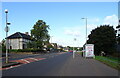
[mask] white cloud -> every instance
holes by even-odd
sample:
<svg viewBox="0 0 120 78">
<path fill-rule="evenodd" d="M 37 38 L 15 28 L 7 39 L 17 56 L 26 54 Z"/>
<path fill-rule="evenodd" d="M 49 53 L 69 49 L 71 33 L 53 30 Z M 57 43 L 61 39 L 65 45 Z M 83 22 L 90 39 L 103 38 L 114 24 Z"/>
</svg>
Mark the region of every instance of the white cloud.
<svg viewBox="0 0 120 78">
<path fill-rule="evenodd" d="M 72 45 L 72 42 L 71 44 L 69 39 L 68 41 L 66 37 L 66 39 L 58 37 L 54 37 L 56 36 L 52 37 L 52 43 L 58 43 L 56 44 L 64 46 L 68 46 Z"/>
<path fill-rule="evenodd" d="M 90 31 L 93 29 L 97 28 L 98 25 L 94 24 L 89 24 L 88 26 L 87 24 L 87 29 Z"/>
<path fill-rule="evenodd" d="M 85 42 L 85 26 L 83 25 L 84 26 L 80 26 L 66 27 L 64 29 L 64 34 L 68 37 L 70 38 L 68 40 L 64 39 L 69 42 L 66 43 L 69 44 L 71 46 L 81 46 L 82 47 Z M 74 41 L 74 39 L 75 38 L 78 40 Z"/>
<path fill-rule="evenodd" d="M 100 26 L 101 25 L 106 25 L 104 24 L 109 25 L 110 25 L 114 27 L 116 29 L 117 24 L 118 26 L 118 16 L 114 14 L 110 16 L 105 16 L 107 17 L 103 18 L 103 21 L 98 18 L 89 19 L 88 22 L 87 28 L 88 32 L 89 35 L 91 33 L 89 32 L 96 28 Z M 90 21 L 90 25 L 89 23 Z M 101 24 L 100 25 L 100 23 L 101 23 Z"/>
<path fill-rule="evenodd" d="M 74 36 L 80 36 L 81 34 L 80 30 L 81 30 L 80 26 L 75 26 L 73 27 L 68 27 L 64 29 L 64 33 L 67 35 Z"/>
<path fill-rule="evenodd" d="M 86 35 L 85 31 L 86 33 L 86 28 L 85 23 L 84 25 L 76 26 L 74 26 L 64 27 L 64 31 L 63 31 L 65 36 L 62 37 L 62 38 L 58 36 L 54 37 L 53 37 L 52 41 L 59 44 L 59 45 L 68 46 L 81 46 L 82 47 L 86 40 Z M 100 26 L 101 25 L 108 24 L 114 26 L 115 29 L 118 23 L 118 19 L 117 15 L 113 14 L 114 15 L 104 17 L 103 20 L 98 18 L 88 19 L 87 31 L 87 35 L 88 35 L 91 33 L 89 32 L 96 28 Z M 74 40 L 72 39 L 77 38 L 77 39 L 74 43 Z"/>
<path fill-rule="evenodd" d="M 106 16 L 104 19 L 103 24 L 107 24 L 108 26 L 108 24 L 114 26 L 114 29 L 118 24 L 118 16 L 117 16 L 114 14 L 110 16 Z"/>
<path fill-rule="evenodd" d="M 80 36 L 80 31 L 76 30 L 71 30 L 67 29 L 66 31 L 65 29 L 65 34 L 68 35 L 76 36 Z"/>
<path fill-rule="evenodd" d="M 52 39 L 52 43 L 56 43 L 63 46 L 73 46 L 77 47 L 75 46 L 79 47 L 77 46 L 82 47 L 85 42 L 85 26 L 76 26 L 72 27 L 68 26 L 70 27 L 64 27 L 63 30 L 64 28 L 63 35 L 62 36 L 56 35 L 58 36 L 53 36 Z M 74 41 L 74 39 L 75 38 L 78 40 Z M 50 40 L 51 42 L 51 39 Z"/>
<path fill-rule="evenodd" d="M 91 18 L 93 19 L 88 19 L 88 22 L 96 23 L 100 22 L 100 19 L 98 18 Z"/>
<path fill-rule="evenodd" d="M 78 47 L 82 47 L 85 42 L 85 38 L 83 37 L 77 37 L 75 42 L 74 39 L 75 38 L 64 38 L 66 39 L 58 37 L 53 37 L 52 39 L 52 43 L 56 43 L 63 46 L 71 46 L 72 47 L 73 46 Z"/>
</svg>

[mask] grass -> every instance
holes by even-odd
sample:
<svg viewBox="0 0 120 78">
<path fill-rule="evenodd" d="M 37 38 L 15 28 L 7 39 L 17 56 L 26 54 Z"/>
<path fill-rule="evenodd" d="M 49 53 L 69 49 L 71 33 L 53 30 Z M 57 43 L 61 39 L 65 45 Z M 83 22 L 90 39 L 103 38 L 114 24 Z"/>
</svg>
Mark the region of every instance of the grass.
<svg viewBox="0 0 120 78">
<path fill-rule="evenodd" d="M 81 50 L 80 52 L 75 52 L 78 54 L 82 55 L 82 54 Z"/>
<path fill-rule="evenodd" d="M 102 62 L 107 65 L 118 70 L 120 70 L 120 58 L 109 57 L 99 56 L 95 56 L 95 59 Z"/>
</svg>

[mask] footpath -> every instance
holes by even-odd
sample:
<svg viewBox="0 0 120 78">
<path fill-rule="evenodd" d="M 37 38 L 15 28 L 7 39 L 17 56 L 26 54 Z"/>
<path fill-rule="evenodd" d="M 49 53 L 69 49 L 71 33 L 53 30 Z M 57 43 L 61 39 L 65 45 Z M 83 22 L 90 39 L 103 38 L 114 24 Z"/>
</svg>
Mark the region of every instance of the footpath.
<svg viewBox="0 0 120 78">
<path fill-rule="evenodd" d="M 75 54 L 75 58 L 71 57 L 73 56 L 69 57 L 68 61 L 67 59 L 65 63 L 62 67 L 61 69 L 60 67 L 59 74 L 57 75 L 68 76 L 118 76 L 118 71 L 117 70 L 110 67 L 92 58 L 85 58 L 83 57 L 79 54 Z"/>
</svg>

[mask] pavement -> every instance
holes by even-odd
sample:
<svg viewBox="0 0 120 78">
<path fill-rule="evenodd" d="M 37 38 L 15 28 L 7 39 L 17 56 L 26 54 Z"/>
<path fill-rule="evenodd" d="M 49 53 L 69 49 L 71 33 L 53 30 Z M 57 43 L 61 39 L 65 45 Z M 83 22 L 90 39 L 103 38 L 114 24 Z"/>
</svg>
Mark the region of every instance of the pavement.
<svg viewBox="0 0 120 78">
<path fill-rule="evenodd" d="M 20 62 L 10 62 L 8 63 L 2 63 L 2 68 L 4 68 L 16 65 L 21 64 Z"/>
<path fill-rule="evenodd" d="M 9 69 L 5 70 L 3 70 L 3 77 L 6 76 L 34 76 L 32 77 L 41 76 L 104 76 L 106 77 L 104 78 L 109 78 L 107 77 L 106 76 L 118 76 L 118 72 L 117 70 L 110 67 L 94 59 L 86 59 L 82 57 L 78 54 L 75 54 L 75 58 L 73 60 L 72 53 L 67 52 L 69 53 L 65 53 L 57 54 L 48 58 L 34 62 L 29 63 L 19 66 Z M 112 77 L 109 77 L 110 78 Z"/>
</svg>

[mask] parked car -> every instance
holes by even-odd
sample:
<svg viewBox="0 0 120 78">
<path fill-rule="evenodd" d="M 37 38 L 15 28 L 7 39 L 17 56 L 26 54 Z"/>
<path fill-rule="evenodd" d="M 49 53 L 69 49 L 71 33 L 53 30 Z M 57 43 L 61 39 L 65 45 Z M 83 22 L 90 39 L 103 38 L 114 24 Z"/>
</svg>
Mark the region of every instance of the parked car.
<svg viewBox="0 0 120 78">
<path fill-rule="evenodd" d="M 73 50 L 69 50 L 69 52 L 73 53 Z"/>
</svg>

